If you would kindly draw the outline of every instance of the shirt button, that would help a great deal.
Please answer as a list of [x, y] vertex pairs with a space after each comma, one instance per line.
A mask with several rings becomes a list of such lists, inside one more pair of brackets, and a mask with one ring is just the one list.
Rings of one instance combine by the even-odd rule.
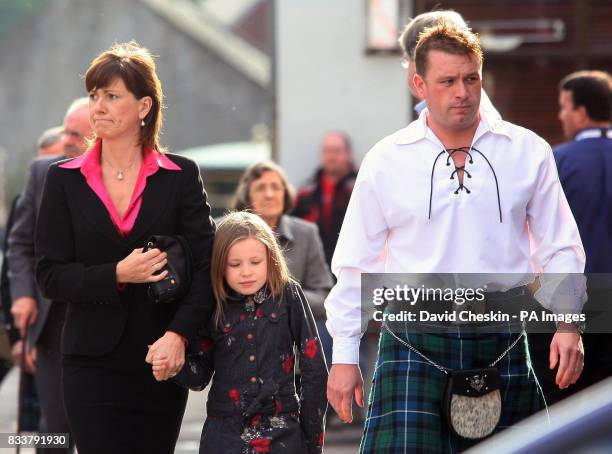
[[250, 378], [251, 383], [255, 384], [257, 381], [257, 377], [254, 376]]
[[254, 337], [252, 333], [250, 333], [247, 335], [247, 339], [249, 340], [252, 340]]
[[253, 362], [254, 360], [255, 362], [255, 355], [250, 355], [249, 357], [249, 361]]

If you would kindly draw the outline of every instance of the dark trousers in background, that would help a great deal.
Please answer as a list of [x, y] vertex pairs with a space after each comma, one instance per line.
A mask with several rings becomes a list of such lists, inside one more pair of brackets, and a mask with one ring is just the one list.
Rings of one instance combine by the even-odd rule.
[[64, 406], [61, 382], [62, 365], [61, 344], [61, 332], [65, 316], [66, 306], [61, 303], [54, 302], [51, 306], [41, 335], [37, 342], [36, 379], [37, 389], [40, 401], [41, 413], [41, 432], [50, 433], [69, 433], [70, 448], [63, 448], [45, 449], [45, 454], [67, 454], [73, 452], [74, 441], [70, 433], [70, 428]]
[[0, 313], [0, 385], [12, 366], [11, 355], [11, 347], [8, 336], [5, 329], [4, 325], [4, 321], [2, 316]]
[[[19, 404], [16, 397], [14, 403], [3, 403], [3, 405], [20, 405], [20, 422], [19, 426], [23, 432], [38, 432], [40, 420], [40, 407], [36, 387], [34, 374], [25, 373], [23, 376], [23, 396]], [[0, 385], [13, 366], [11, 352], [12, 347], [4, 326], [0, 326]]]

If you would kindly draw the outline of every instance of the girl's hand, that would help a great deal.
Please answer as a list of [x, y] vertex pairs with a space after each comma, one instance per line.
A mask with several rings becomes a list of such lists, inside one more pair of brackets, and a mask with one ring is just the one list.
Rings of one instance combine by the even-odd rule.
[[159, 356], [157, 353], [152, 356], [152, 371], [154, 376], [157, 381], [163, 381], [168, 369], [167, 364], [167, 358]]
[[146, 283], [162, 281], [168, 274], [167, 270], [157, 275], [153, 275], [167, 264], [167, 254], [155, 248], [145, 252], [141, 248], [135, 250], [117, 264], [116, 271], [117, 283], [121, 284], [130, 283]]
[[159, 381], [166, 380], [175, 376], [182, 368], [185, 361], [185, 344], [182, 337], [172, 331], [167, 331], [161, 338], [156, 341], [153, 345], [149, 346], [149, 350], [145, 360], [147, 363], [152, 364], [154, 360], [160, 360], [165, 363], [159, 364], [157, 370], [153, 370], [155, 378]]

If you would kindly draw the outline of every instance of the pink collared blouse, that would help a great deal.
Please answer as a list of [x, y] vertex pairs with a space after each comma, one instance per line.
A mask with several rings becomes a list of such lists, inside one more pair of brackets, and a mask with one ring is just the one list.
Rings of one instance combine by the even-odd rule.
[[142, 195], [146, 186], [147, 178], [155, 173], [161, 168], [168, 170], [180, 171], [182, 169], [162, 153], [154, 149], [144, 148], [143, 160], [130, 202], [124, 213], [120, 216], [107, 191], [102, 179], [101, 156], [101, 140], [98, 140], [90, 150], [78, 157], [58, 166], [62, 168], [73, 169], [79, 168], [89, 186], [104, 204], [113, 222], [123, 237], [127, 237], [132, 229], [139, 212], [142, 202]]

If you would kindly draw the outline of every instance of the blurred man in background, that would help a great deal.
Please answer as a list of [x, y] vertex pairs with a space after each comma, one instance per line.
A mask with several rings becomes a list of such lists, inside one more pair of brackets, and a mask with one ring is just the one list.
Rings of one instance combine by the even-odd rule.
[[[351, 141], [346, 133], [339, 131], [331, 131], [325, 135], [321, 144], [320, 159], [320, 166], [315, 172], [307, 184], [299, 189], [293, 214], [298, 217], [316, 224], [323, 244], [327, 266], [331, 267], [331, 260], [350, 198], [356, 176], [353, 162]], [[326, 319], [324, 315], [315, 314], [318, 332], [324, 351], [327, 363], [331, 365], [332, 345], [332, 339], [325, 325]], [[362, 363], [362, 368], [368, 370], [366, 365]]]
[[352, 154], [352, 147], [349, 137], [341, 131], [335, 131], [325, 134], [321, 146], [320, 160], [321, 164], [307, 184], [299, 189], [296, 202], [296, 206], [293, 212], [294, 215], [317, 224], [324, 247], [327, 263], [331, 265], [331, 260], [349, 201], [356, 175]]
[[[17, 205], [15, 213], [15, 222], [9, 234], [9, 247], [8, 251], [10, 287], [13, 303], [11, 311], [17, 328], [24, 338], [27, 326], [29, 330], [27, 338], [28, 356], [36, 359], [36, 381], [43, 419], [42, 429], [46, 432], [67, 433], [69, 429], [63, 405], [60, 380], [61, 372], [61, 352], [60, 341], [65, 309], [63, 305], [51, 302], [41, 296], [35, 281], [34, 231], [45, 178], [49, 165], [62, 159], [75, 157], [83, 153], [87, 148], [86, 138], [92, 135], [89, 119], [88, 98], [79, 98], [72, 103], [64, 117], [63, 138], [63, 155], [44, 157], [36, 160], [31, 164], [26, 188]], [[60, 449], [54, 452], [69, 452], [70, 450]]]
[[56, 156], [64, 154], [64, 126], [57, 126], [48, 129], [43, 132], [39, 138], [37, 144], [37, 153], [39, 157], [44, 156]]
[[[567, 142], [554, 148], [554, 154], [561, 183], [578, 227], [586, 255], [585, 273], [612, 273], [612, 167], [612, 79], [609, 73], [598, 71], [579, 71], [566, 76], [559, 84], [559, 117]], [[609, 317], [609, 304], [612, 293], [612, 283], [594, 279], [588, 275], [588, 300], [584, 308], [586, 315], [586, 328], [592, 331], [583, 336], [585, 355], [584, 371], [576, 386], [561, 390], [554, 384], [554, 373], [549, 367], [548, 352], [551, 336], [543, 333], [533, 337], [533, 362], [548, 402], [553, 403], [612, 375], [612, 345], [610, 332], [604, 332], [589, 318], [597, 314], [597, 308], [603, 308], [603, 317]]]
[[[419, 36], [425, 29], [436, 25], [441, 21], [445, 21], [453, 24], [459, 27], [469, 28], [462, 16], [455, 11], [449, 10], [438, 10], [420, 14], [411, 20], [405, 27], [398, 40], [403, 53], [402, 65], [407, 71], [407, 80], [409, 89], [412, 95], [419, 101], [414, 107], [417, 117], [427, 106], [426, 101], [421, 97], [416, 88], [414, 82], [414, 77], [416, 70], [414, 58], [416, 46], [418, 42]], [[499, 114], [492, 104], [484, 89], [481, 92], [480, 106], [495, 116], [499, 118]]]
[[[35, 348], [30, 349], [24, 356], [23, 351], [25, 344], [19, 331], [16, 327], [11, 312], [12, 301], [8, 273], [9, 269], [7, 256], [8, 250], [8, 239], [9, 233], [14, 223], [16, 208], [21, 195], [17, 195], [13, 200], [8, 214], [2, 248], [2, 266], [0, 272], [0, 291], [1, 295], [0, 304], [1, 308], [0, 319], [3, 325], [0, 329], [0, 384], [13, 365], [23, 368], [23, 399], [21, 403], [20, 422], [20, 428], [24, 431], [35, 431], [39, 430], [40, 408], [34, 377], [35, 369]], [[45, 130], [37, 140], [37, 157], [46, 156], [63, 155], [63, 125]]]

